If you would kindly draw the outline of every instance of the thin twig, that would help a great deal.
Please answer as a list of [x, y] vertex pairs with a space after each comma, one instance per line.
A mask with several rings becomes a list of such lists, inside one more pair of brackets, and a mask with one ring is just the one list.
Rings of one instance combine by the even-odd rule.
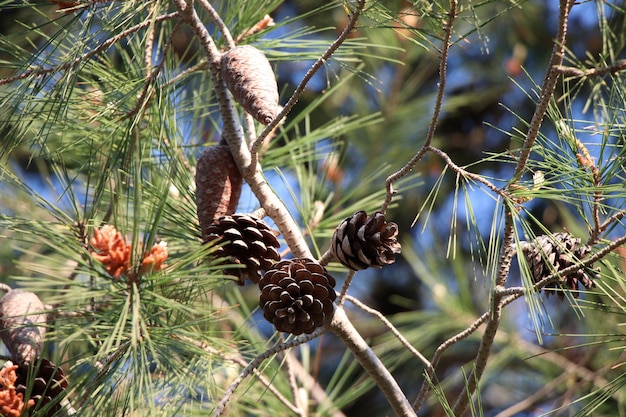
[[436, 154], [442, 158], [448, 167], [449, 167], [454, 171], [464, 177], [480, 183], [484, 185], [489, 189], [500, 196], [505, 199], [510, 199], [510, 195], [506, 191], [499, 188], [489, 181], [480, 175], [470, 172], [462, 168], [455, 164], [447, 154], [443, 151], [435, 147], [431, 146], [425, 146], [426, 151], [432, 152]]
[[206, 0], [198, 0], [202, 6], [209, 14], [219, 30], [221, 31], [228, 48], [229, 49], [235, 48], [236, 44], [232, 37], [230, 31], [221, 18], [221, 17], [210, 3]]
[[33, 76], [40, 76], [68, 69], [77, 65], [81, 62], [94, 56], [104, 51], [116, 43], [128, 36], [154, 23], [174, 19], [179, 15], [178, 12], [173, 12], [168, 14], [156, 17], [153, 21], [145, 21], [126, 30], [108, 39], [96, 48], [71, 61], [55, 66], [48, 68], [38, 68], [24, 71], [18, 75], [2, 79], [0, 79], [0, 86]]
[[384, 315], [377, 310], [368, 306], [355, 297], [349, 295], [345, 295], [345, 299], [350, 302], [363, 311], [374, 316], [380, 320], [387, 328], [400, 342], [403, 346], [409, 350], [409, 352], [423, 363], [427, 369], [434, 371], [430, 362], [414, 347], [410, 343]]
[[356, 272], [355, 270], [350, 269], [347, 274], [343, 284], [342, 289], [339, 295], [337, 303], [338, 306], [342, 306], [347, 295], [348, 290], [352, 280]]
[[265, 360], [277, 353], [302, 344], [314, 339], [328, 330], [324, 327], [322, 327], [317, 329], [311, 334], [300, 336], [291, 340], [272, 347], [253, 359], [242, 371], [238, 377], [234, 380], [223, 395], [220, 401], [212, 414], [212, 417], [217, 417], [222, 415], [225, 410], [225, 408], [235, 391], [242, 382], [248, 376]]
[[295, 375], [293, 371], [292, 363], [296, 360], [291, 354], [290, 350], [286, 350], [284, 357], [283, 368], [287, 375], [287, 377], [296, 408], [297, 408], [295, 415], [299, 417], [306, 417], [307, 413], [305, 408], [302, 403], [299, 391], [300, 391], [296, 379]]
[[385, 396], [395, 413], [399, 417], [403, 417], [407, 416], [416, 417], [416, 415], [403, 392], [389, 371], [366, 343], [356, 330], [347, 316], [343, 308], [339, 307], [335, 309], [334, 317], [329, 325], [330, 330], [338, 336], [351, 351]]
[[426, 397], [430, 391], [430, 385], [427, 381], [432, 380], [436, 366], [437, 366], [445, 350], [474, 333], [482, 324], [486, 322], [489, 317], [489, 312], [485, 312], [470, 325], [470, 326], [459, 333], [448, 339], [440, 345], [436, 350], [431, 361], [431, 366], [425, 370], [427, 376], [423, 382], [419, 392], [413, 404], [414, 410], [418, 411], [421, 407]]
[[[192, 338], [180, 335], [172, 334], [171, 337], [175, 339], [182, 340], [195, 346], [202, 350], [203, 350], [210, 354], [235, 363], [243, 367], [247, 367], [247, 363], [240, 355], [228, 355], [212, 347], [204, 342], [193, 339]], [[254, 369], [253, 373], [266, 388], [282, 403], [289, 408], [291, 412], [297, 415], [298, 411], [298, 408], [279, 392], [269, 379], [266, 377], [256, 369]]]
[[330, 249], [327, 249], [318, 260], [318, 263], [323, 266], [326, 266], [333, 258], [334, 260], [334, 256]]
[[451, 39], [453, 26], [457, 13], [457, 0], [450, 1], [450, 8], [448, 14], [448, 19], [446, 23], [445, 32], [441, 53], [439, 73], [439, 80], [436, 99], [433, 113], [425, 141], [422, 147], [400, 170], [389, 176], [386, 180], [386, 196], [381, 208], [381, 212], [385, 213], [388, 208], [395, 193], [393, 189], [393, 183], [408, 174], [423, 157], [431, 143], [438, 123], [441, 110], [446, 83], [447, 73], [447, 65], [449, 49], [451, 45]]
[[[152, 66], [152, 60], [154, 43], [154, 39], [156, 31], [155, 25], [152, 25], [146, 36], [146, 41], [144, 51], [144, 61], [146, 76], [146, 78], [149, 78], [151, 72]], [[155, 12], [157, 4], [153, 3], [148, 6], [149, 8], [149, 15], [151, 15]]]
[[610, 66], [598, 68], [580, 69], [581, 68], [569, 67], [560, 65], [555, 68], [560, 73], [566, 76], [570, 76], [584, 78], [589, 77], [602, 76], [608, 74], [614, 75], [619, 72], [626, 69], [626, 60], [618, 60], [615, 64]]
[[345, 41], [354, 28], [365, 6], [365, 0], [358, 0], [355, 8], [342, 32], [321, 56], [314, 63], [304, 76], [288, 101], [285, 105], [272, 121], [268, 124], [258, 137], [256, 141], [251, 144], [251, 153], [252, 163], [248, 169], [253, 169], [258, 158], [258, 152], [265, 139], [291, 110], [295, 105], [304, 91], [309, 81], [326, 62], [332, 55]]
[[626, 215], [626, 211], [621, 211], [617, 213], [616, 213], [611, 216], [600, 225], [600, 230], [601, 232], [607, 229], [610, 225], [612, 222], [621, 220]]

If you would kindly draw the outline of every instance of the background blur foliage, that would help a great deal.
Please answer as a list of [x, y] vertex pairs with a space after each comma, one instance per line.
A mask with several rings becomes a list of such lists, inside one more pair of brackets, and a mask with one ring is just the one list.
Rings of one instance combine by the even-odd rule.
[[[10, 77], [35, 67], [62, 69], [0, 85], [0, 281], [36, 292], [54, 310], [45, 352], [69, 374], [72, 399], [85, 415], [206, 415], [247, 361], [282, 339], [258, 313], [257, 286], [236, 287], [208, 257], [212, 247], [201, 246], [194, 199], [194, 166], [203, 146], [219, 140], [221, 124], [210, 77], [202, 66], [203, 54], [191, 31], [173, 19], [156, 22], [150, 19], [176, 10], [168, 1], [102, 2], [66, 15], [50, 2], [0, 1], [0, 77]], [[305, 230], [316, 256], [324, 252], [336, 224], [359, 209], [376, 210], [385, 196], [384, 178], [403, 166], [420, 147], [428, 127], [437, 89], [442, 28], [448, 8], [446, 1], [367, 1], [365, 14], [348, 40], [316, 76], [262, 155], [266, 177]], [[449, 170], [442, 159], [431, 152], [403, 182], [388, 217], [399, 225], [404, 252], [393, 266], [357, 273], [349, 293], [387, 316], [427, 359], [442, 342], [464, 329], [487, 310], [503, 221], [502, 200], [480, 185]], [[626, 415], [626, 383], [624, 251], [620, 248], [603, 260], [598, 287], [576, 299], [534, 294], [507, 306], [481, 387], [477, 414], [493, 416], [555, 414]], [[458, 165], [504, 187], [511, 178], [520, 146], [535, 105], [556, 31], [559, 2], [511, 1], [461, 1], [459, 17], [454, 28], [443, 111], [432, 145], [443, 151]], [[593, 192], [602, 191], [601, 216], [603, 221], [624, 211], [625, 71], [598, 76], [562, 78], [523, 178], [527, 194], [516, 218], [520, 240], [564, 229], [586, 241], [592, 226]], [[342, 1], [212, 1], [234, 36], [263, 50], [274, 66], [283, 104], [309, 67], [346, 24], [348, 15]], [[296, 350], [304, 373], [315, 377], [331, 401], [310, 409], [311, 415], [389, 416], [388, 404], [336, 337], [327, 334]], [[602, 67], [626, 58], [625, 4], [621, 1], [580, 1], [572, 8], [564, 66], [587, 68]], [[169, 256], [164, 272], [144, 275], [136, 293], [90, 260], [87, 242], [95, 226], [112, 223], [131, 243], [135, 262], [156, 242], [167, 241]], [[349, 305], [349, 315], [411, 399], [418, 393], [425, 367], [400, 344], [377, 319]], [[444, 399], [459, 393], [480, 341], [480, 331], [448, 349], [437, 368], [434, 392], [419, 415], [444, 416]], [[246, 380], [229, 407], [229, 415], [286, 415], [291, 412], [254, 376]], [[258, 371], [286, 396], [291, 396], [282, 353], [262, 365]], [[599, 167], [603, 183], [599, 187], [575, 158], [580, 151], [573, 137], [584, 143]], [[158, 76], [146, 79], [145, 45], [150, 28], [156, 28], [150, 65], [164, 65]], [[269, 12], [276, 24], [246, 37], [245, 32]], [[259, 207], [253, 195], [244, 189], [238, 212], [248, 212]], [[109, 39], [144, 21], [147, 27], [100, 49]], [[615, 221], [601, 239], [613, 239], [626, 233], [622, 220]], [[328, 267], [340, 284], [346, 270], [336, 263]], [[523, 285], [522, 268], [514, 268], [508, 282]], [[541, 171], [545, 178], [540, 189], [533, 190], [533, 173]], [[219, 47], [226, 47], [216, 26], [207, 24]], [[324, 215], [314, 227], [308, 227], [322, 203]], [[143, 94], [152, 95], [144, 107], [137, 107]], [[111, 366], [108, 372], [99, 372], [98, 362]]]

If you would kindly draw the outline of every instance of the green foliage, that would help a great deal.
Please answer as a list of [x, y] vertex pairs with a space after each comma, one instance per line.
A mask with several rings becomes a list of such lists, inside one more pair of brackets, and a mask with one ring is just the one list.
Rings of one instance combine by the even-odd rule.
[[[566, 415], [626, 415], [623, 326], [626, 304], [624, 271], [625, 150], [624, 8], [617, 2], [573, 5], [598, 14], [587, 41], [570, 28], [561, 65], [550, 73], [546, 46], [555, 40], [555, 11], [528, 1], [410, 1], [367, 2], [354, 30], [298, 97], [298, 103], [259, 148], [259, 160], [264, 179], [290, 214], [314, 257], [325, 260], [329, 240], [338, 224], [358, 210], [382, 211], [401, 228], [402, 256], [395, 265], [356, 273], [349, 293], [389, 319], [390, 324], [346, 301], [349, 317], [387, 369], [391, 370], [411, 403], [421, 395], [419, 415], [453, 415], [467, 409], [473, 415], [508, 415], [533, 408]], [[63, 368], [69, 380], [67, 398], [80, 416], [207, 416], [235, 389], [225, 413], [232, 416], [325, 415], [390, 415], [391, 410], [376, 383], [338, 337], [328, 334], [289, 350], [274, 347], [299, 340], [276, 333], [258, 310], [258, 285], [237, 286], [224, 269], [232, 260], [214, 258], [217, 242], [203, 244], [196, 214], [194, 173], [201, 150], [228, 136], [223, 105], [207, 53], [173, 2], [79, 2], [76, 10], [61, 11], [58, 4], [0, 2], [8, 26], [0, 41], [0, 239], [0, 279], [6, 284], [35, 292], [48, 308], [45, 356]], [[281, 104], [286, 104], [312, 62], [323, 54], [358, 10], [358, 1], [296, 2], [209, 1], [238, 44], [251, 44], [264, 51], [277, 73]], [[549, 298], [520, 249], [539, 236], [565, 230], [583, 240], [599, 258], [581, 268], [601, 268], [593, 289], [577, 293], [561, 288]], [[106, 225], [113, 225], [129, 248], [129, 267], [117, 276], [97, 259], [93, 236]], [[200, 0], [192, 4], [219, 51], [228, 50], [228, 38]], [[253, 186], [245, 187], [238, 211], [270, 210]], [[247, 124], [243, 110], [236, 106], [235, 116], [249, 143], [263, 131], [263, 126]], [[142, 265], [153, 249], [166, 244], [168, 256], [162, 269]], [[326, 265], [340, 285], [352, 278], [338, 262]], [[545, 71], [558, 82], [554, 93], [540, 95]], [[533, 137], [533, 113], [546, 104], [542, 128]], [[250, 32], [268, 13], [276, 17], [275, 24]], [[297, 255], [287, 237], [281, 237], [283, 256]], [[278, 228], [285, 219], [273, 216], [267, 221]], [[528, 61], [515, 52], [528, 51]]]

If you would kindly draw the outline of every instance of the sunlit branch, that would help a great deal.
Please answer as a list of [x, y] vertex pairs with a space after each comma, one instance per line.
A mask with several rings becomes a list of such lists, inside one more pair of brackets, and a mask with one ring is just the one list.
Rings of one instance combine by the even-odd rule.
[[346, 315], [345, 310], [341, 307], [337, 307], [332, 320], [328, 327], [331, 331], [337, 335], [350, 350], [361, 365], [373, 380], [384, 395], [395, 413], [399, 417], [406, 417], [404, 416], [417, 417], [399, 385], [388, 370], [363, 339], [356, 330]]
[[410, 173], [410, 172], [421, 159], [427, 151], [432, 141], [439, 119], [445, 90], [447, 75], [447, 64], [454, 22], [457, 15], [457, 0], [450, 1], [450, 8], [448, 12], [448, 17], [445, 28], [445, 33], [441, 53], [439, 73], [439, 80], [433, 113], [424, 144], [420, 150], [399, 170], [386, 179], [386, 196], [380, 210], [385, 213], [388, 208], [395, 193], [393, 187], [393, 183]]
[[597, 68], [582, 69], [573, 67], [569, 67], [560, 65], [555, 68], [561, 74], [567, 76], [579, 77], [584, 78], [589, 77], [602, 76], [608, 74], [614, 75], [621, 71], [626, 70], [626, 60], [618, 60], [615, 64], [610, 66]]
[[126, 30], [108, 39], [96, 48], [71, 61], [55, 66], [48, 68], [37, 68], [24, 71], [18, 75], [2, 79], [0, 79], [0, 85], [8, 84], [32, 76], [39, 76], [65, 70], [71, 68], [88, 59], [106, 50], [113, 45], [128, 36], [154, 23], [172, 19], [178, 16], [178, 12], [174, 12], [168, 14], [156, 17], [155, 20], [145, 21]]
[[357, 0], [355, 9], [351, 15], [347, 24], [340, 34], [324, 53], [318, 58], [304, 76], [288, 101], [285, 105], [272, 121], [268, 124], [258, 137], [255, 142], [251, 144], [251, 154], [252, 162], [249, 167], [250, 170], [254, 169], [258, 156], [258, 152], [265, 139], [291, 110], [295, 105], [304, 91], [307, 84], [332, 55], [345, 41], [354, 28], [365, 6], [365, 0]]

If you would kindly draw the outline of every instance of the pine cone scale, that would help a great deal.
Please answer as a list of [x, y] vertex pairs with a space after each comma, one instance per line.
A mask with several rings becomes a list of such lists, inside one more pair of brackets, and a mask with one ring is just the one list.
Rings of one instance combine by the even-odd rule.
[[297, 258], [289, 260], [280, 261], [267, 271], [259, 283], [261, 294], [259, 305], [263, 309], [264, 317], [273, 324], [278, 331], [290, 333], [297, 335], [304, 333], [310, 333], [328, 322], [334, 310], [334, 302], [336, 295], [334, 290], [335, 280], [325, 269], [314, 260], [306, 258]]
[[398, 231], [397, 224], [385, 220], [384, 214], [377, 212], [369, 216], [363, 211], [358, 211], [348, 218], [344, 219], [336, 229], [331, 240], [330, 250], [340, 263], [353, 270], [361, 270], [370, 267], [379, 268], [395, 262], [395, 255], [401, 251], [400, 245], [396, 238]]

